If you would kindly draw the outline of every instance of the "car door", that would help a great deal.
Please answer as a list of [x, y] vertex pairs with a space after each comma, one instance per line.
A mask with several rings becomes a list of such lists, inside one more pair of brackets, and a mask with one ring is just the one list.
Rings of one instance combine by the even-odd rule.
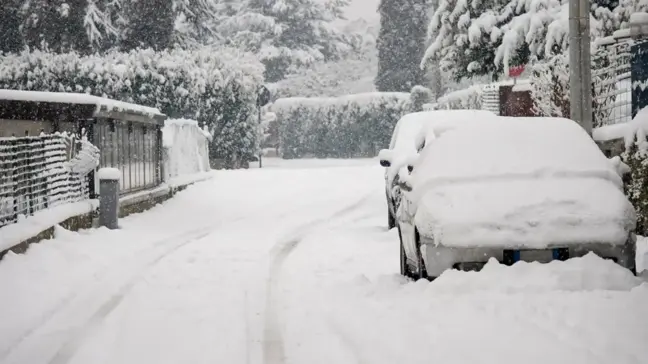
[[413, 261], [416, 257], [415, 240], [415, 232], [413, 210], [413, 203], [408, 192], [401, 190], [401, 199], [399, 209], [396, 215], [398, 219], [404, 248], [408, 259]]

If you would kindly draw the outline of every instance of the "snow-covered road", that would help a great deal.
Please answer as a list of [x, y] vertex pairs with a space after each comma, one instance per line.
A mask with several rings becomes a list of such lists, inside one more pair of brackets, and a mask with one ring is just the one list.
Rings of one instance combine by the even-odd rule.
[[103, 229], [74, 233], [59, 229], [55, 240], [33, 246], [25, 255], [8, 254], [0, 263], [0, 364], [176, 363], [289, 364], [497, 363], [648, 364], [648, 285], [615, 265], [593, 257], [546, 265], [520, 263], [510, 268], [491, 263], [480, 273], [448, 272], [434, 282], [409, 282], [398, 275], [398, 242], [394, 231], [387, 233], [382, 172], [376, 161], [310, 161], [278, 162], [270, 160], [262, 170], [216, 172], [212, 180], [194, 185], [170, 201], [147, 212], [121, 220], [122, 229], [113, 232]]

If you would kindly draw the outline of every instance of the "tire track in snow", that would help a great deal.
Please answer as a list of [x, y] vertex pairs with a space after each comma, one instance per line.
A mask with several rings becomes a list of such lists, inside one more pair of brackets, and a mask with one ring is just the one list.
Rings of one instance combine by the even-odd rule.
[[[128, 292], [145, 272], [167, 256], [190, 243], [205, 237], [224, 224], [234, 223], [245, 218], [241, 217], [228, 221], [196, 229], [168, 238], [161, 239], [150, 244], [150, 248], [142, 252], [146, 255], [134, 263], [134, 267], [123, 274], [121, 269], [116, 271], [111, 266], [100, 272], [101, 281], [89, 281], [77, 292], [68, 296], [44, 315], [39, 324], [29, 329], [0, 354], [1, 362], [6, 363], [15, 353], [20, 354], [22, 348], [26, 352], [30, 351], [29, 345], [32, 337], [37, 337], [40, 332], [55, 324], [58, 318], [66, 324], [70, 322], [64, 318], [78, 318], [77, 308], [86, 306], [82, 303], [94, 301], [93, 297], [104, 296], [106, 286], [112, 286], [110, 292], [116, 292], [101, 300], [99, 304], [95, 304], [96, 309], [78, 325], [79, 329], [74, 330], [63, 338], [61, 344], [48, 362], [52, 364], [60, 364], [68, 362], [74, 355], [88, 332], [97, 327], [105, 317], [116, 308]], [[179, 239], [181, 243], [171, 244]], [[116, 288], [113, 282], [120, 282]]]
[[277, 308], [280, 300], [277, 294], [279, 287], [279, 280], [281, 271], [286, 260], [303, 239], [314, 229], [321, 227], [334, 221], [345, 217], [361, 207], [373, 197], [373, 193], [369, 193], [353, 203], [341, 209], [326, 217], [313, 220], [298, 227], [288, 237], [277, 242], [271, 251], [271, 257], [269, 274], [267, 283], [265, 317], [263, 336], [263, 360], [264, 364], [286, 364], [286, 359], [278, 312]]

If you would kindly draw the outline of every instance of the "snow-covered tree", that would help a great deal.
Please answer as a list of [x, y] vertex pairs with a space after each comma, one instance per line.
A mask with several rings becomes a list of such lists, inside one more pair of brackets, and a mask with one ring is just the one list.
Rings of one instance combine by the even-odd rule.
[[23, 44], [20, 32], [20, 23], [21, 25], [20, 11], [21, 1], [17, 0], [4, 0], [3, 5], [0, 9], [0, 53], [5, 52], [19, 52]]
[[172, 38], [175, 18], [173, 8], [173, 0], [134, 0], [124, 7], [126, 23], [123, 45], [123, 50], [130, 50], [138, 48], [152, 48], [158, 50], [166, 49], [172, 45]]
[[103, 50], [118, 46], [120, 39], [120, 35], [125, 21], [121, 15], [122, 9], [121, 0], [87, 0], [87, 5], [85, 9], [84, 25], [89, 43], [93, 51]]
[[305, 67], [298, 67], [291, 69], [284, 79], [272, 85], [273, 89], [273, 94], [276, 98], [301, 96], [302, 97], [343, 96], [342, 95], [362, 93], [376, 91], [373, 83], [377, 70], [377, 52], [375, 46], [375, 39], [371, 33], [365, 33], [358, 40], [357, 51], [349, 52], [338, 60], [328, 61], [317, 61]]
[[87, 52], [90, 48], [90, 44], [86, 35], [84, 24], [86, 0], [30, 0], [25, 2], [21, 8], [22, 32], [25, 44], [32, 48], [50, 49], [56, 51], [70, 51]]
[[380, 30], [377, 41], [378, 55], [378, 71], [375, 81], [376, 88], [380, 91], [396, 91], [407, 92], [414, 86], [422, 83], [424, 74], [419, 65], [425, 50], [425, 36], [427, 21], [427, 0], [382, 0], [379, 7], [380, 17]]
[[[477, 75], [497, 75], [505, 72], [510, 66], [541, 60], [566, 51], [568, 44], [568, 0], [441, 0], [432, 18], [428, 32], [430, 43], [422, 62], [422, 67], [434, 60], [439, 61], [443, 71], [452, 72], [455, 79]], [[590, 34], [593, 39], [610, 35], [615, 30], [626, 25], [630, 8], [634, 11], [641, 6], [638, 1], [632, 0], [593, 0], [590, 21], [591, 25]]]
[[331, 22], [341, 17], [341, 7], [346, 3], [342, 0], [330, 0], [325, 2], [314, 0], [250, 0], [237, 5], [230, 3], [222, 8], [234, 13], [222, 18], [216, 30], [225, 42], [256, 53], [266, 66], [266, 79], [272, 83], [282, 79], [290, 68], [299, 65], [307, 65], [319, 60], [334, 60], [349, 49], [349, 43], [344, 34], [334, 27]]

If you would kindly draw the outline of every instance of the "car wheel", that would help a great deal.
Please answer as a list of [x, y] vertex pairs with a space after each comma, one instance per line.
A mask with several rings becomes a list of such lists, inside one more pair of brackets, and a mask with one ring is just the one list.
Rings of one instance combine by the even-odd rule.
[[388, 210], [388, 228], [389, 230], [393, 229], [396, 225], [395, 218], [389, 209]]
[[400, 230], [400, 227], [398, 230], [399, 235], [400, 249], [400, 274], [408, 278], [412, 278], [412, 275], [407, 263], [407, 258], [404, 247]]
[[428, 277], [424, 261], [422, 257], [421, 249], [420, 238], [418, 231], [415, 232], [416, 254], [416, 265], [417, 271], [413, 278], [418, 279], [425, 279], [432, 280], [434, 278]]

